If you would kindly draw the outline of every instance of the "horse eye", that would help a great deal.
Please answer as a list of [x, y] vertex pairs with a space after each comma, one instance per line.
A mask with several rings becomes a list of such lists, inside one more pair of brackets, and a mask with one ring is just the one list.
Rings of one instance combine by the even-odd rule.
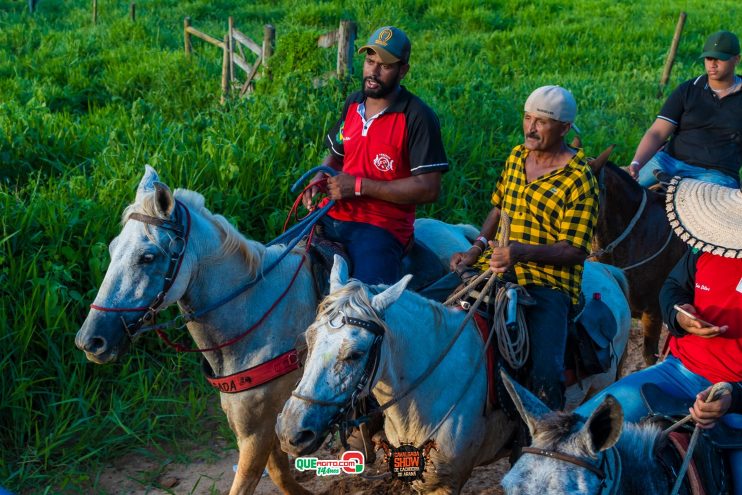
[[155, 259], [155, 255], [150, 253], [145, 253], [143, 254], [142, 254], [139, 260], [140, 265], [141, 264], [147, 264], [153, 262]]
[[356, 361], [362, 358], [364, 354], [364, 352], [360, 351], [350, 351], [343, 359], [343, 361], [351, 362], [352, 361]]

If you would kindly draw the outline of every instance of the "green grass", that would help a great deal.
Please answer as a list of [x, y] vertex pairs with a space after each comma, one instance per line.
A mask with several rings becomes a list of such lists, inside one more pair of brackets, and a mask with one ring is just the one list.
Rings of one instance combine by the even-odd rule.
[[[224, 214], [247, 236], [266, 241], [278, 233], [292, 199], [288, 189], [293, 180], [323, 159], [322, 135], [336, 117], [348, 92], [359, 86], [360, 57], [355, 57], [356, 76], [348, 83], [331, 80], [317, 88], [313, 82], [335, 67], [334, 50], [316, 48], [316, 38], [348, 17], [358, 22], [360, 42], [376, 27], [391, 22], [407, 31], [413, 43], [411, 69], [405, 84], [438, 112], [452, 169], [445, 177], [441, 201], [420, 211], [449, 221], [479, 223], [487, 212], [490, 189], [510, 148], [521, 141], [521, 108], [529, 92], [542, 84], [560, 84], [572, 90], [578, 102], [578, 120], [588, 152], [596, 154], [611, 143], [618, 144], [613, 160], [625, 164], [664, 100], [656, 99], [657, 85], [680, 9], [689, 13], [669, 89], [704, 70], [696, 58], [707, 34], [723, 28], [742, 34], [742, 8], [738, 1], [618, 2], [605, 0], [541, 1], [504, 0], [308, 2], [304, 1], [238, 2], [195, 0], [138, 2], [136, 23], [128, 22], [126, 2], [100, 2], [99, 23], [92, 26], [89, 1], [42, 0], [32, 17], [21, 0], [0, 0], [0, 383], [0, 486], [27, 493], [93, 490], [100, 464], [131, 449], [180, 445], [182, 436], [209, 444], [216, 434], [229, 437], [224, 419], [212, 406], [215, 396], [201, 378], [196, 357], [176, 355], [153, 338], [144, 338], [123, 362], [105, 367], [88, 364], [73, 342], [108, 264], [107, 244], [117, 232], [119, 214], [131, 200], [145, 163], [153, 164], [167, 184], [203, 192], [210, 210]], [[191, 16], [193, 25], [221, 39], [230, 14], [240, 30], [260, 41], [265, 22], [276, 25], [277, 41], [272, 80], [261, 80], [250, 98], [219, 104], [220, 50], [195, 39], [193, 59], [183, 56], [182, 17]], [[201, 427], [216, 420], [219, 432]]]

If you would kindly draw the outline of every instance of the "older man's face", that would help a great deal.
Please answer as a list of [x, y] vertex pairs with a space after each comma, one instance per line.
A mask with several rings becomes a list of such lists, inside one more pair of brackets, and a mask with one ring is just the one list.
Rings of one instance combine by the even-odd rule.
[[526, 112], [523, 119], [524, 143], [525, 147], [530, 151], [544, 151], [552, 149], [563, 140], [570, 128], [570, 124], [558, 121], [535, 114]]

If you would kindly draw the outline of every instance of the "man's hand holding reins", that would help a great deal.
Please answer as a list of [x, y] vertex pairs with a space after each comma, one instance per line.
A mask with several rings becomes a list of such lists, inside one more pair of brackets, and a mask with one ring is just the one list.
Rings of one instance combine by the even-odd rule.
[[717, 420], [723, 416], [730, 408], [732, 401], [732, 396], [728, 393], [724, 393], [718, 398], [711, 402], [705, 402], [708, 396], [712, 387], [709, 387], [697, 395], [695, 402], [690, 409], [690, 413], [697, 426], [705, 429], [712, 428]]

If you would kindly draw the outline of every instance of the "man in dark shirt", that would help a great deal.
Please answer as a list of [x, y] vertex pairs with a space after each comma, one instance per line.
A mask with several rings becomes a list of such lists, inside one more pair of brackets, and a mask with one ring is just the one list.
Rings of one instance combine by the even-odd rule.
[[[377, 29], [358, 53], [365, 53], [362, 90], [352, 94], [346, 101], [340, 118], [327, 135], [325, 141], [330, 153], [324, 164], [341, 172], [336, 176], [327, 179], [327, 197], [337, 202], [320, 223], [323, 237], [343, 244], [351, 259], [351, 275], [365, 283], [395, 283], [401, 276], [401, 262], [405, 249], [412, 239], [416, 205], [436, 201], [440, 191], [441, 176], [448, 168], [437, 116], [429, 107], [400, 84], [409, 69], [410, 42], [404, 32], [394, 27], [388, 26]], [[313, 206], [313, 198], [320, 188], [314, 187], [304, 195], [304, 205], [310, 210]]]
[[719, 31], [708, 38], [701, 56], [704, 60], [706, 74], [685, 82], [672, 93], [662, 108], [656, 120], [642, 138], [629, 167], [629, 173], [646, 187], [656, 184], [655, 171], [661, 171], [672, 176], [693, 178], [729, 187], [738, 187], [742, 161], [742, 78], [734, 73], [740, 59], [740, 45], [737, 36], [727, 31]]

